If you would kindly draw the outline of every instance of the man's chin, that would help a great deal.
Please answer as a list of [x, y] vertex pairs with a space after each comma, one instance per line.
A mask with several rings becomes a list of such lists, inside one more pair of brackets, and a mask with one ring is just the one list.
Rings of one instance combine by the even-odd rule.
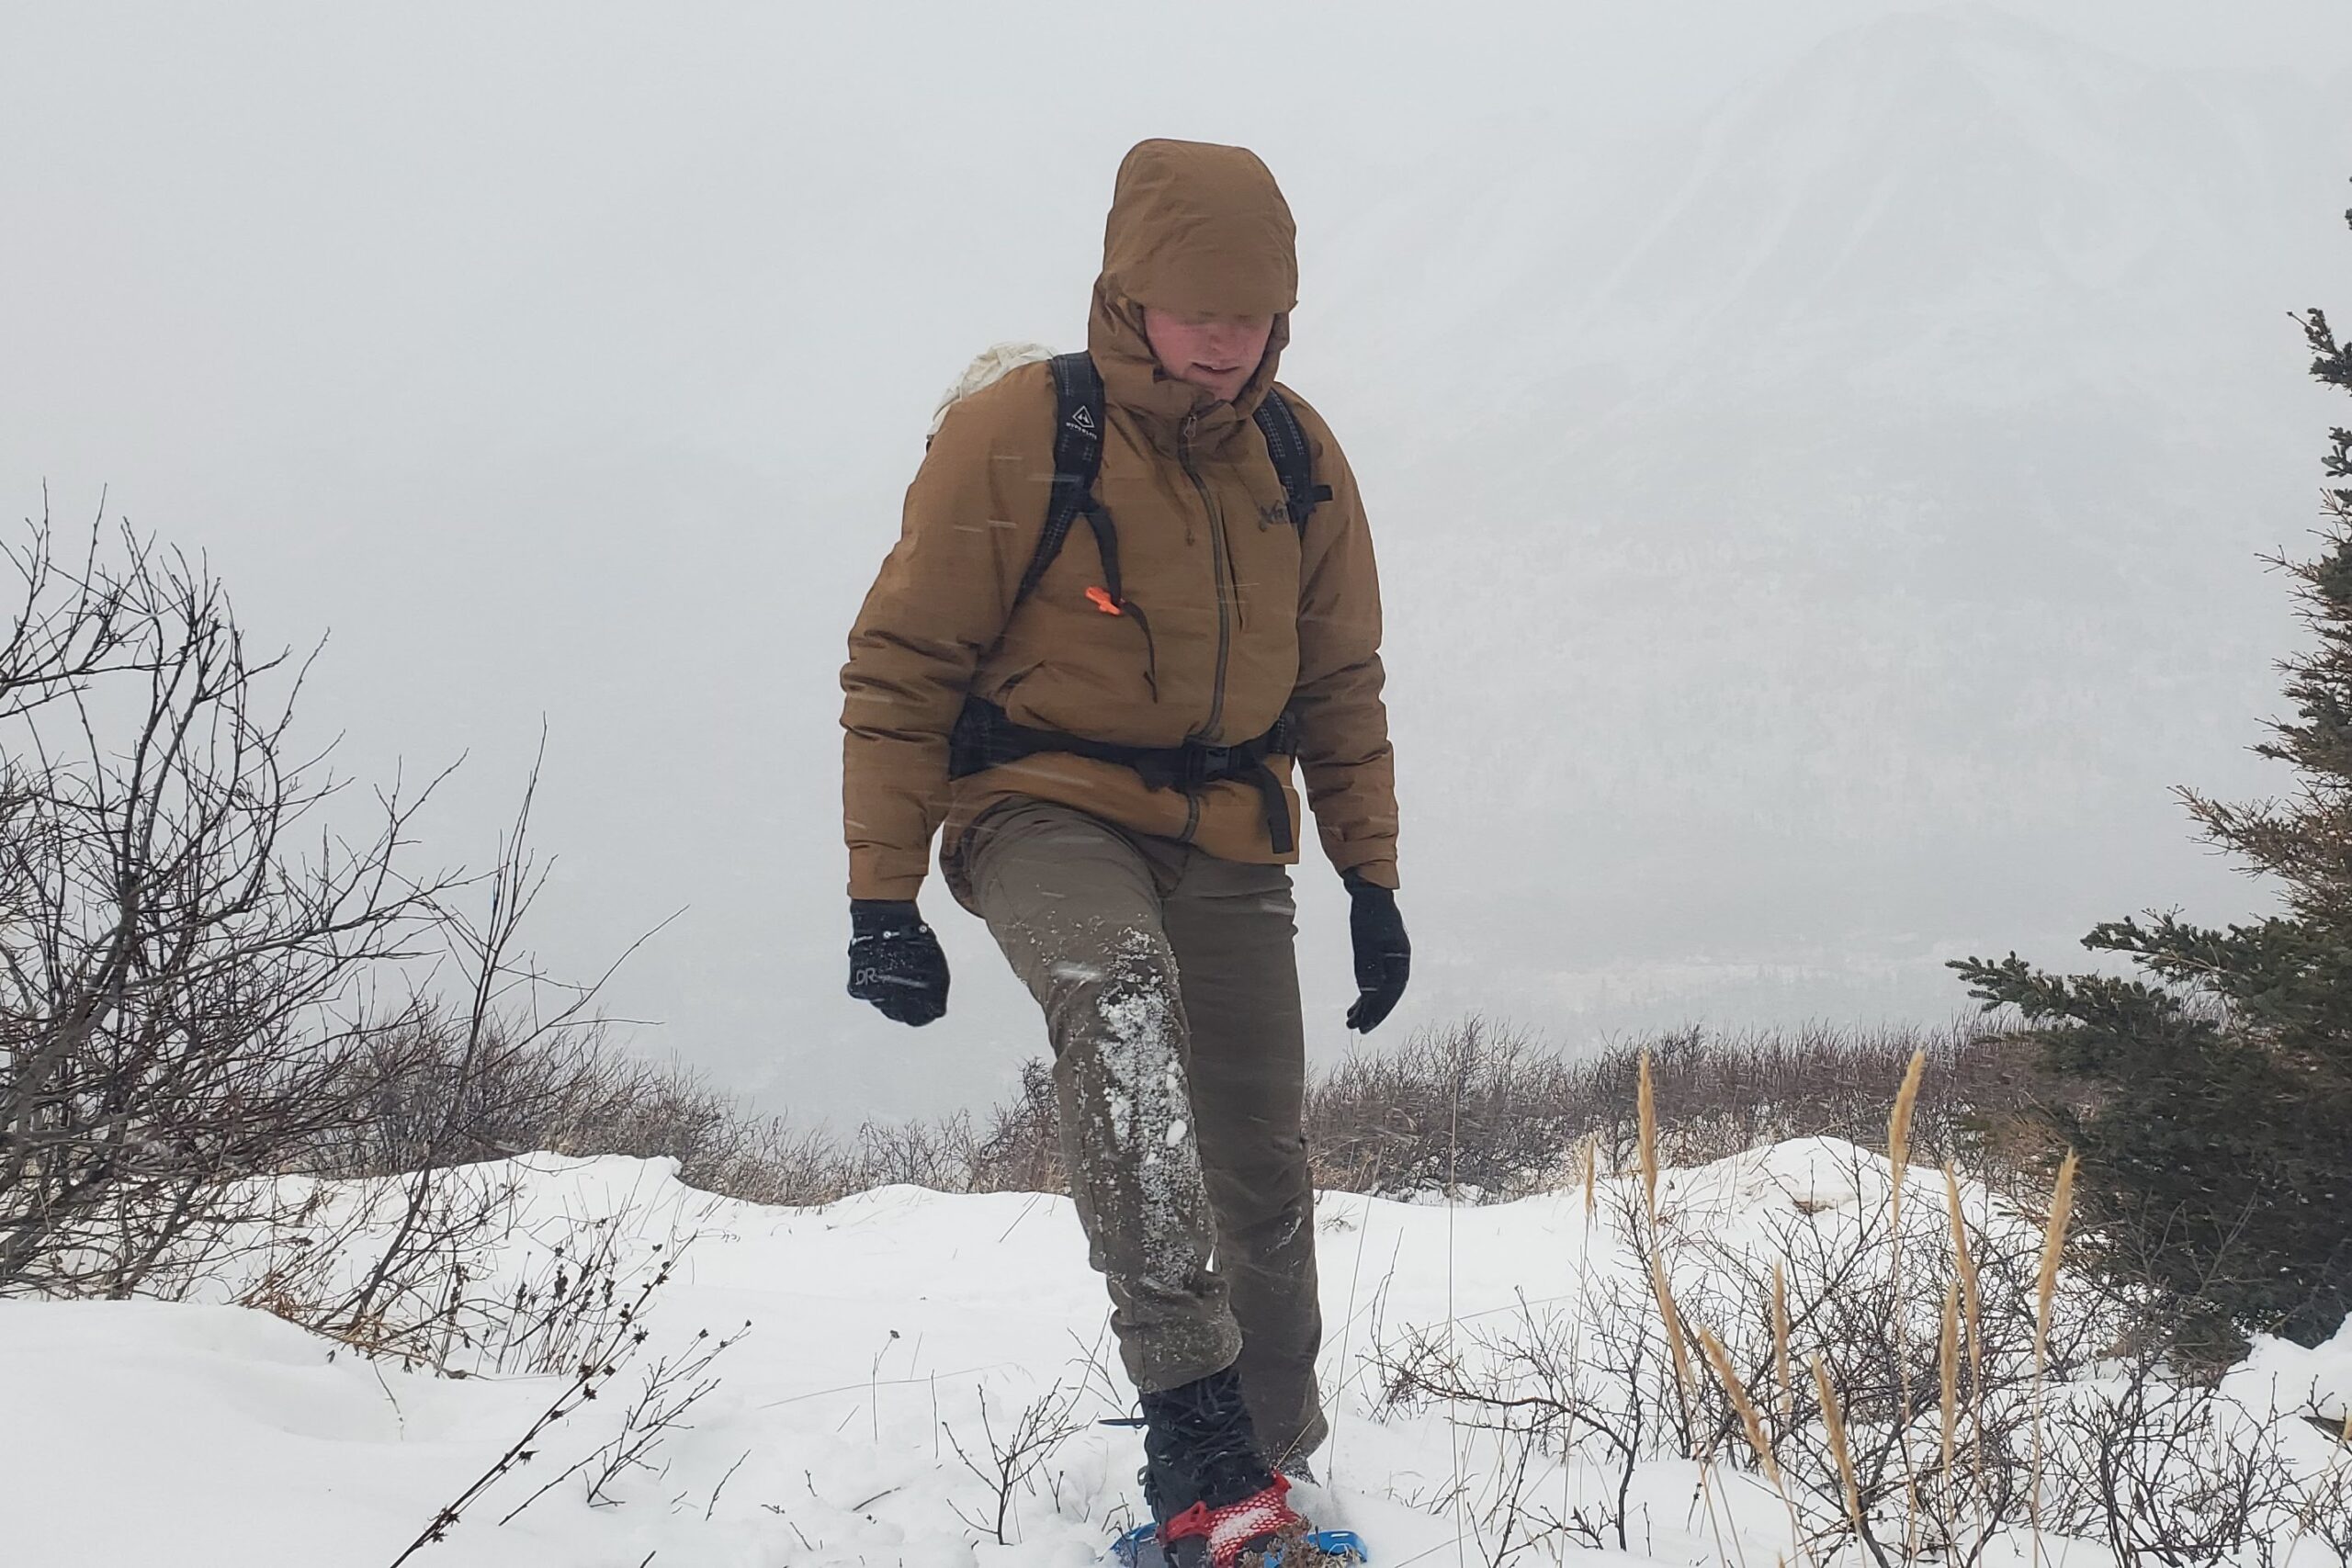
[[1242, 385], [1246, 384], [1247, 377], [1238, 373], [1214, 374], [1203, 371], [1183, 378], [1188, 381], [1222, 398], [1228, 398], [1237, 395]]

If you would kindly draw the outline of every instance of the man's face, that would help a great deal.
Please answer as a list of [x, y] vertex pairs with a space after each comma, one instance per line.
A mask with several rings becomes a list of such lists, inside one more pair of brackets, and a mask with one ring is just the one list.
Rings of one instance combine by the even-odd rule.
[[1274, 322], [1272, 315], [1238, 316], [1171, 311], [1146, 306], [1143, 312], [1146, 335], [1162, 369], [1174, 378], [1206, 389], [1228, 402], [1238, 395], [1262, 361]]

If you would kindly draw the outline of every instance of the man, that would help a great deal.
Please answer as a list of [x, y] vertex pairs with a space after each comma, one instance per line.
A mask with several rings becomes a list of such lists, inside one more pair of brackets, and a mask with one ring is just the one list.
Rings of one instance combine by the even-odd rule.
[[1396, 827], [1373, 547], [1351, 473], [1321, 417], [1273, 380], [1296, 293], [1294, 220], [1269, 171], [1242, 149], [1154, 140], [1130, 152], [1117, 177], [1084, 357], [1014, 368], [948, 409], [906, 499], [902, 535], [863, 605], [844, 671], [844, 795], [853, 919], [851, 993], [900, 1021], [922, 1025], [944, 1011], [947, 965], [914, 903], [934, 829], [950, 890], [982, 918], [1048, 1021], [1070, 1187], [1145, 1416], [1146, 1492], [1172, 1557], [1225, 1568], [1305, 1528], [1283, 1495], [1326, 1432], [1313, 1373], [1320, 1336], [1303, 1104], [1305, 1063], [1288, 865], [1297, 859], [1296, 760], [1329, 856], [1350, 887], [1359, 995], [1347, 1022], [1368, 1032], [1396, 1005], [1410, 954], [1395, 901]]

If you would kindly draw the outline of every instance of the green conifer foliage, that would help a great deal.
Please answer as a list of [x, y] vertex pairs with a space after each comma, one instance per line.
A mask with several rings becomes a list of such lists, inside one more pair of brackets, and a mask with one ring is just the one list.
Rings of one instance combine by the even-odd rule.
[[[2316, 646], [2279, 664], [2296, 718], [2273, 721], [2258, 752], [2294, 769], [2294, 789], [2281, 799], [2233, 805], [2179, 791], [2205, 838], [2280, 888], [2282, 914], [2252, 924], [2206, 930], [2168, 915], [2102, 923], [2083, 940], [2086, 949], [2126, 956], [2140, 976], [2046, 975], [2018, 957], [1953, 964], [1980, 1001], [2018, 1009], [2053, 1068], [2086, 1091], [2047, 1113], [2083, 1156], [2076, 1196], [2098, 1264], [2121, 1283], [2153, 1286], [2179, 1314], [2184, 1349], [2209, 1354], [2239, 1345], [2243, 1331], [2272, 1331], [2308, 1346], [2330, 1337], [2352, 1308], [2352, 430], [2335, 428], [2324, 461], [2323, 554], [2311, 561], [2276, 560], [2295, 578], [2300, 614]], [[2316, 308], [2301, 318], [2318, 380], [2352, 395], [2352, 354]]]

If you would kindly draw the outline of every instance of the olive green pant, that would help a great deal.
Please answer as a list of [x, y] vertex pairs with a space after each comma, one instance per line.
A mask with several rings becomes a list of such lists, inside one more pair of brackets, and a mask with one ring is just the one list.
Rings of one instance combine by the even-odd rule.
[[1311, 1452], [1327, 1435], [1313, 1371], [1321, 1335], [1314, 1250], [1313, 1197], [1303, 1127], [1304, 1037], [1295, 956], [1295, 906], [1285, 868], [1225, 862], [1177, 842], [1132, 834], [1068, 807], [1027, 803], [995, 812], [976, 828], [965, 852], [975, 907], [1045, 1013], [1054, 1055], [1062, 1152], [1093, 1267], [1106, 1277], [1123, 1362], [1139, 1391], [1161, 1392], [1237, 1364], [1261, 1445], [1274, 1461]]

